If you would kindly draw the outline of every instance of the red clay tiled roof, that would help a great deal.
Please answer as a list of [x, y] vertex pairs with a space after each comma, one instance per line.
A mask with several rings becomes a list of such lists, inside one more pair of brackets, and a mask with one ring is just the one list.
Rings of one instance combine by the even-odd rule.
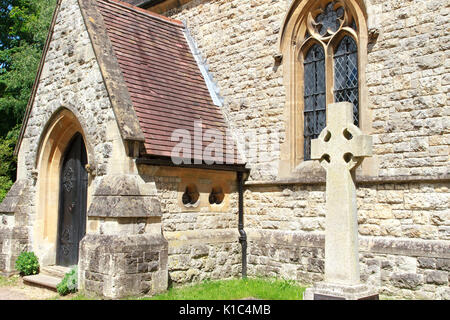
[[[201, 120], [203, 125], [203, 132], [209, 129], [216, 129], [225, 134], [228, 127], [221, 111], [213, 102], [202, 74], [193, 56], [188, 43], [184, 35], [184, 26], [182, 22], [152, 13], [123, 2], [115, 0], [98, 0], [97, 4], [103, 17], [106, 28], [125, 81], [142, 130], [145, 137], [145, 148], [148, 155], [155, 156], [170, 157], [172, 148], [179, 143], [171, 141], [172, 132], [177, 129], [185, 129], [191, 132], [192, 144], [194, 140], [194, 122]], [[192, 158], [198, 158], [202, 151], [196, 149]], [[235, 163], [239, 163], [236, 148], [233, 156]], [[208, 145], [211, 141], [203, 141], [203, 149]], [[224, 145], [224, 157], [228, 154]]]

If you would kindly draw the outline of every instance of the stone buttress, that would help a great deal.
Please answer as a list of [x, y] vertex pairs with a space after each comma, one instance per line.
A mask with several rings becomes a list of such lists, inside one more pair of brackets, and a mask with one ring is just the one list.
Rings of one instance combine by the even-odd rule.
[[93, 198], [93, 202], [88, 211], [88, 219], [97, 231], [86, 235], [80, 244], [80, 281], [82, 289], [112, 298], [142, 294], [154, 294], [163, 292], [168, 286], [168, 271], [167, 267], [168, 251], [168, 243], [163, 236], [161, 230], [161, 210], [159, 201], [156, 197], [156, 189], [147, 184], [137, 175], [102, 176]]

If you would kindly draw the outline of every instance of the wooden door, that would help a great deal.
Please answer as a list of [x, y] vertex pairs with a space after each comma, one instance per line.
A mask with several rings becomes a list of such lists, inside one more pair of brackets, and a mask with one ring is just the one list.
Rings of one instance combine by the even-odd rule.
[[77, 133], [72, 139], [64, 155], [60, 179], [59, 215], [58, 224], [57, 264], [63, 266], [70, 266], [78, 264], [79, 243], [85, 235], [86, 227], [87, 192], [88, 176], [85, 167], [87, 163], [87, 157], [85, 145], [81, 134]]

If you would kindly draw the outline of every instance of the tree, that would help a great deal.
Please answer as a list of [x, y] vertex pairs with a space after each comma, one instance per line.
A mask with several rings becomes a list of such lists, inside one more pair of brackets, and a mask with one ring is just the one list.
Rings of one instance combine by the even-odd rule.
[[0, 28], [0, 202], [3, 198], [5, 193], [10, 187], [15, 179], [16, 169], [16, 162], [13, 156], [13, 152], [17, 139], [20, 126], [31, 91], [49, 28], [52, 14], [56, 4], [56, 0], [0, 0], [0, 17], [1, 21]]
[[2, 0], [0, 7], [0, 12], [8, 13], [0, 31], [5, 33], [0, 36], [0, 38], [3, 48], [0, 52], [0, 63], [1, 67], [0, 76], [0, 136], [4, 136], [17, 124], [21, 122], [30, 94], [39, 62], [43, 49], [50, 22], [52, 12], [55, 6], [55, 0]]

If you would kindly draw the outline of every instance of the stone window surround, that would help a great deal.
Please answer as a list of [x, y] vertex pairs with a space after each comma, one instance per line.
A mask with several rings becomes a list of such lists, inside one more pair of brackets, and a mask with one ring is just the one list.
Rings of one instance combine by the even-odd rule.
[[200, 202], [200, 194], [196, 185], [197, 184], [188, 184], [185, 189], [185, 191], [182, 196], [182, 201], [185, 207], [190, 208], [195, 208], [199, 206]]
[[[183, 168], [178, 168], [175, 170], [165, 170], [161, 168], [156, 173], [152, 173], [156, 176], [162, 177], [177, 176], [180, 180], [177, 184], [177, 205], [181, 212], [188, 212], [190, 213], [207, 211], [213, 213], [221, 213], [228, 212], [230, 208], [231, 195], [235, 192], [234, 186], [235, 182], [234, 172], [219, 172], [213, 171], [204, 173], [199, 169], [192, 170]], [[199, 194], [198, 201], [193, 205], [185, 205], [182, 198], [184, 193], [186, 192], [186, 187], [191, 185], [195, 185]], [[212, 189], [219, 187], [223, 193], [223, 198], [220, 204], [211, 204], [209, 199]]]
[[[281, 146], [281, 158], [279, 166], [279, 179], [290, 179], [305, 175], [315, 177], [320, 181], [323, 174], [315, 161], [304, 161], [303, 148], [304, 141], [303, 136], [304, 117], [303, 113], [304, 105], [303, 82], [303, 55], [315, 41], [311, 39], [304, 41], [307, 30], [308, 14], [320, 7], [324, 8], [331, 0], [308, 1], [297, 0], [293, 3], [282, 28], [280, 40], [280, 50], [283, 56], [283, 77], [286, 90], [286, 100], [284, 116], [286, 128], [286, 140]], [[337, 33], [335, 37], [330, 40], [330, 44], [326, 48], [326, 100], [327, 105], [334, 102], [333, 81], [334, 83], [333, 56], [334, 48], [345, 35], [351, 35], [356, 42], [358, 49], [359, 93], [359, 105], [360, 129], [366, 134], [370, 134], [372, 129], [372, 118], [368, 103], [365, 69], [367, 62], [368, 32], [367, 20], [365, 10], [358, 0], [341, 0], [347, 11], [355, 20], [358, 32], [353, 32], [347, 28]], [[359, 170], [363, 176], [377, 176], [376, 157], [365, 162]]]
[[222, 204], [224, 200], [225, 194], [224, 194], [222, 186], [218, 185], [214, 185], [211, 189], [211, 191], [209, 199], [209, 203], [213, 206], [218, 206]]

